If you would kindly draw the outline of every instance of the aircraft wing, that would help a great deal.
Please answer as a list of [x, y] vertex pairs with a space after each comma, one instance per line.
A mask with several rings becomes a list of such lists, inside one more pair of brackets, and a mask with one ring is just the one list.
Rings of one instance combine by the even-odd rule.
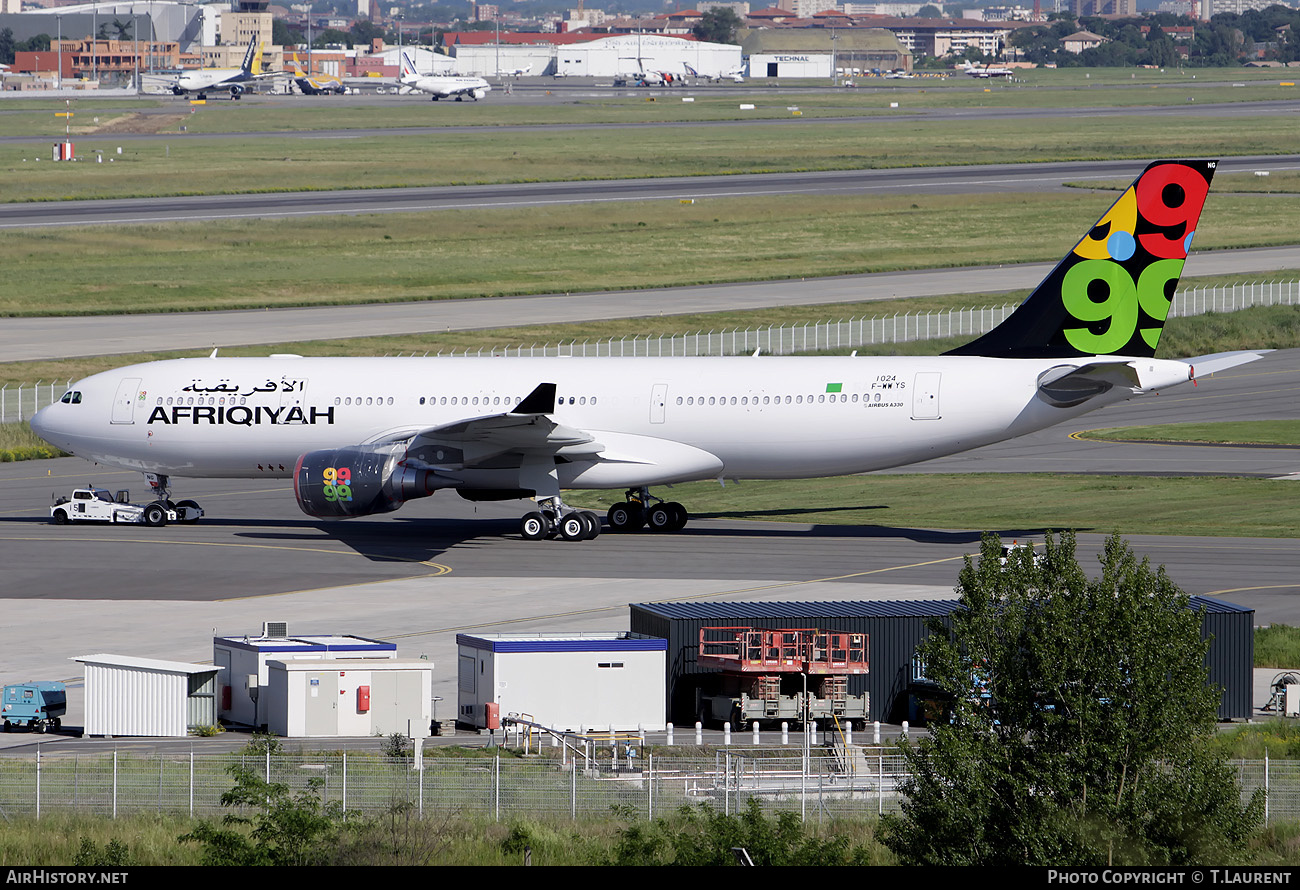
[[549, 415], [554, 411], [555, 384], [541, 384], [510, 412], [469, 418], [421, 430], [410, 437], [404, 463], [418, 468], [450, 471], [478, 466], [507, 454], [545, 454], [572, 457], [593, 457], [604, 450], [604, 446], [584, 431], [555, 422]]

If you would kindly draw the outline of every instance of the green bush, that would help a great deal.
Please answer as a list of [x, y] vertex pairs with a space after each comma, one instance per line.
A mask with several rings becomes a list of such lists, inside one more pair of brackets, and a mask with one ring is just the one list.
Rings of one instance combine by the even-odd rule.
[[1281, 624], [1276, 624], [1265, 627], [1257, 628], [1254, 635], [1254, 667], [1285, 669], [1300, 669], [1300, 628]]

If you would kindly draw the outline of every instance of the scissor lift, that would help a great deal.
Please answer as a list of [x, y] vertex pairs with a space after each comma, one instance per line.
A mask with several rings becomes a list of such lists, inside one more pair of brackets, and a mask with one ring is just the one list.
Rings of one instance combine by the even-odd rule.
[[745, 729], [750, 722], [767, 723], [837, 720], [865, 724], [869, 714], [869, 696], [848, 694], [848, 676], [868, 673], [869, 640], [866, 634], [803, 628], [706, 627], [701, 629], [697, 664], [721, 668], [715, 691], [699, 690], [697, 711], [701, 722], [730, 722], [735, 729]]

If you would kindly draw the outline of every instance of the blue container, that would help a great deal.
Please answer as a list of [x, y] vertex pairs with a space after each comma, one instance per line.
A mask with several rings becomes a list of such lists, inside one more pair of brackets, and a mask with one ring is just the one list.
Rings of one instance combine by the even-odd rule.
[[13, 726], [23, 726], [43, 733], [52, 727], [56, 732], [61, 726], [61, 718], [66, 712], [66, 688], [64, 683], [54, 681], [6, 685], [3, 689], [2, 703], [0, 707], [0, 715], [3, 719], [3, 730], [9, 732]]

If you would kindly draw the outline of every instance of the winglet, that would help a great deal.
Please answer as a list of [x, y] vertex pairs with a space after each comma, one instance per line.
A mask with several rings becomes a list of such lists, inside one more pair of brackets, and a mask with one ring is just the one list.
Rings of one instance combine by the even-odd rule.
[[554, 414], [557, 387], [555, 383], [541, 383], [512, 410], [510, 414]]
[[1013, 358], [1043, 358], [1105, 355], [1153, 358], [1217, 163], [1212, 160], [1182, 160], [1152, 162], [1106, 213], [1013, 314], [993, 331], [947, 354]]

